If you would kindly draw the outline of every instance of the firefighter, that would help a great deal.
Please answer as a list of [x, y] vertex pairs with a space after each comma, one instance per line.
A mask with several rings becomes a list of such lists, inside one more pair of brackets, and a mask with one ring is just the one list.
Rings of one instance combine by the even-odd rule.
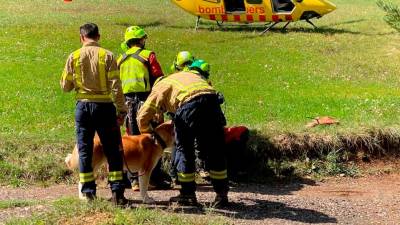
[[151, 133], [152, 129], [150, 121], [153, 116], [158, 113], [170, 112], [175, 114], [174, 118], [176, 145], [175, 165], [178, 172], [178, 180], [181, 184], [180, 194], [170, 199], [171, 202], [176, 202], [182, 205], [197, 205], [197, 200], [195, 193], [196, 188], [195, 177], [195, 139], [197, 142], [199, 150], [207, 155], [207, 163], [209, 170], [211, 180], [216, 196], [212, 206], [217, 207], [222, 207], [228, 204], [228, 185], [224, 138], [224, 127], [226, 121], [221, 109], [217, 94], [214, 88], [208, 84], [206, 79], [209, 69], [209, 63], [196, 61], [191, 65], [192, 70], [179, 72], [168, 76], [158, 81], [155, 85], [150, 95], [138, 113], [137, 119], [139, 130], [143, 133]]
[[[191, 53], [187, 51], [182, 51], [177, 54], [170, 68], [171, 72], [188, 71], [193, 70], [203, 76], [207, 80], [210, 85], [212, 83], [208, 80], [209, 74], [209, 66], [202, 69], [195, 66], [190, 68], [191, 65], [202, 65], [205, 61], [201, 59], [195, 59]], [[197, 142], [195, 139], [196, 170], [200, 175], [204, 179], [208, 179], [209, 177], [208, 173], [205, 168], [205, 162], [204, 158], [207, 157], [202, 154], [203, 153], [198, 151], [197, 146]], [[175, 185], [180, 184], [177, 178], [177, 172], [174, 164], [175, 154], [175, 148], [171, 153], [171, 164], [169, 173], [175, 186]], [[195, 64], [192, 63], [196, 61]], [[207, 63], [203, 65], [208, 65]]]
[[[179, 51], [173, 61], [172, 65], [170, 67], [170, 73], [174, 73], [182, 71], [190, 71], [189, 67], [193, 62], [195, 59], [193, 55], [188, 51]], [[172, 179], [173, 185], [174, 186], [180, 182], [177, 182], [177, 172], [175, 166], [174, 168], [175, 149], [173, 149], [171, 153], [171, 160], [169, 174]], [[169, 112], [170, 117], [174, 118], [173, 117], [173, 115]], [[163, 78], [158, 78], [161, 79]]]
[[[129, 135], [136, 135], [140, 134], [136, 121], [137, 112], [150, 93], [152, 87], [155, 80], [159, 77], [163, 76], [162, 70], [154, 52], [146, 49], [145, 48], [147, 37], [147, 33], [140, 26], [131, 26], [126, 29], [124, 37], [124, 41], [121, 45], [122, 50], [125, 52], [117, 61], [120, 72], [120, 76], [122, 83], [123, 93], [125, 97], [128, 108], [128, 113], [126, 121], [126, 130]], [[161, 160], [160, 160], [152, 173], [150, 183], [155, 189], [167, 189], [171, 188], [171, 184], [167, 182], [168, 178], [163, 172], [161, 168]], [[128, 176], [133, 185], [132, 189], [136, 191], [139, 189], [137, 174], [128, 174]]]
[[95, 179], [92, 166], [93, 146], [93, 139], [96, 131], [99, 137], [109, 164], [109, 172], [108, 179], [112, 194], [112, 203], [119, 205], [123, 205], [127, 201], [124, 196], [124, 186], [122, 173], [123, 165], [122, 156], [118, 145], [122, 142], [119, 130], [127, 111], [124, 101], [116, 60], [111, 52], [101, 47], [98, 43], [100, 36], [98, 26], [92, 23], [88, 23], [80, 26], [80, 40], [83, 45], [81, 48], [73, 52], [68, 58], [60, 81], [61, 87], [65, 92], [76, 90], [76, 105], [75, 118], [77, 143], [79, 155], [80, 183], [82, 195], [88, 200], [93, 200], [96, 196], [96, 188]]

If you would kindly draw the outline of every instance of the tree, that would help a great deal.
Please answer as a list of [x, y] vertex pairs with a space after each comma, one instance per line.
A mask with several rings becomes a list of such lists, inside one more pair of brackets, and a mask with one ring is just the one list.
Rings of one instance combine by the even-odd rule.
[[382, 0], [378, 0], [377, 3], [377, 4], [382, 10], [386, 12], [384, 19], [390, 26], [400, 32], [400, 7], [396, 5], [391, 2], [389, 2]]

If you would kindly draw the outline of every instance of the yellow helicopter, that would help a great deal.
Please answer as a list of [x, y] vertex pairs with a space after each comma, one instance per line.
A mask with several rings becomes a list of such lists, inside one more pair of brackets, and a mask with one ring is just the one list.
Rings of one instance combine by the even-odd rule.
[[280, 22], [287, 22], [282, 29], [284, 29], [292, 22], [302, 20], [306, 21], [315, 28], [317, 27], [309, 20], [315, 18], [319, 18], [335, 10], [336, 6], [328, 0], [172, 0], [173, 3], [191, 14], [197, 16], [197, 19], [195, 29], [198, 29], [200, 18], [216, 21], [219, 26], [224, 22], [237, 22], [242, 23], [265, 22], [270, 22], [271, 25], [266, 28], [261, 34], [264, 34]]

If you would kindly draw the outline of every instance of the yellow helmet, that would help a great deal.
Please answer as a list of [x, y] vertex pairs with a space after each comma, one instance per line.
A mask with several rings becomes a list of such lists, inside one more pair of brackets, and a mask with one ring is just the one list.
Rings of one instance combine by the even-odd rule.
[[187, 66], [191, 65], [195, 58], [193, 56], [190, 52], [186, 51], [182, 51], [178, 53], [174, 60], [173, 65], [170, 66], [171, 71], [180, 71], [184, 70]]
[[145, 38], [147, 37], [147, 33], [144, 30], [144, 29], [138, 26], [131, 26], [127, 28], [124, 35], [124, 41], [125, 42], [121, 43], [121, 47], [123, 51], [127, 51], [129, 49], [127, 45], [127, 42], [132, 39], [140, 39]]
[[144, 30], [144, 29], [138, 26], [131, 26], [126, 29], [124, 37], [125, 37], [125, 42], [131, 39], [139, 39], [143, 38], [147, 36], [147, 34]]

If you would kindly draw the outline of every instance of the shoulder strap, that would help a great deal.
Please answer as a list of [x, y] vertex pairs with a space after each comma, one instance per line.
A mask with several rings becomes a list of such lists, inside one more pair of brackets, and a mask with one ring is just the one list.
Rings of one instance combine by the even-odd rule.
[[148, 60], [146, 60], [139, 55], [143, 50], [144, 49], [138, 49], [136, 52], [130, 55], [131, 57], [139, 61], [143, 64], [148, 68], [148, 64], [149, 64]]
[[118, 65], [118, 69], [122, 63], [129, 57], [131, 57], [139, 61], [149, 69], [149, 62], [150, 61], [146, 60], [139, 55], [143, 50], [144, 49], [138, 49], [137, 51], [132, 54], [128, 54], [124, 53], [122, 56], [122, 58], [119, 63]]
[[117, 67], [118, 65], [118, 69], [120, 69], [121, 64], [128, 58], [128, 56], [125, 52], [122, 56], [121, 60], [119, 61]]

